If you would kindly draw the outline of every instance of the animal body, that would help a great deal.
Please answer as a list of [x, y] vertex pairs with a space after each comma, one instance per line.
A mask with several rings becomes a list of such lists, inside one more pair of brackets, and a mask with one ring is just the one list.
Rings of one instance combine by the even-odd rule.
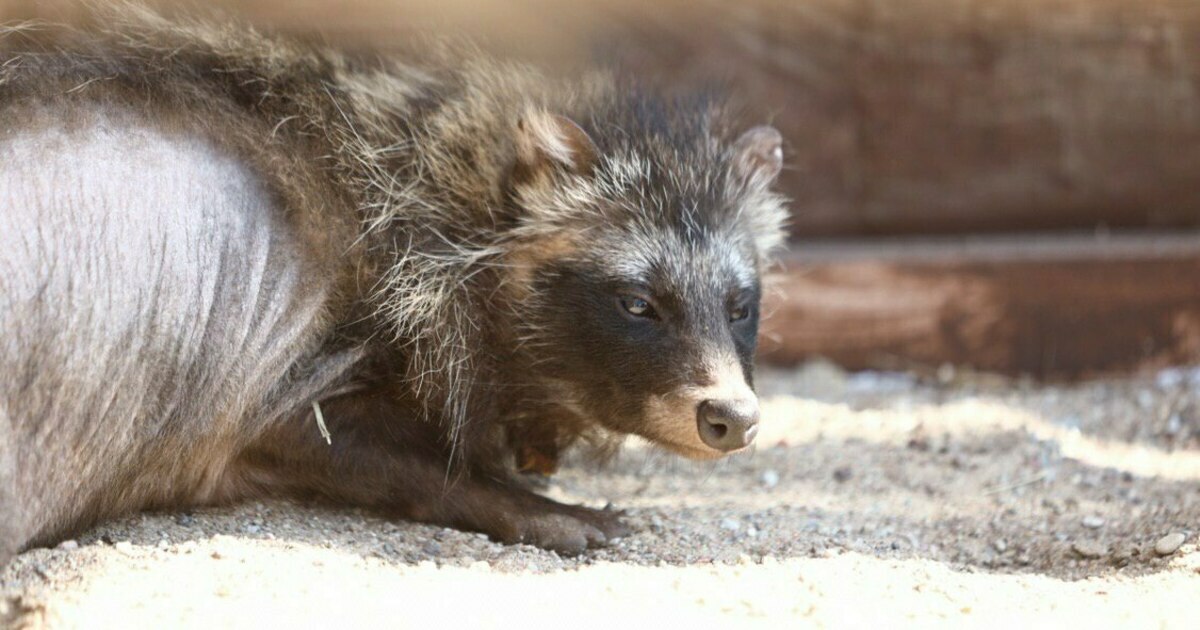
[[371, 509], [386, 515], [483, 532], [497, 539], [577, 553], [621, 533], [619, 514], [557, 503], [529, 491], [513, 474], [519, 467], [551, 471], [559, 453], [575, 445], [606, 449], [631, 432], [688, 458], [715, 458], [750, 444], [759, 414], [751, 380], [763, 265], [782, 238], [784, 200], [770, 190], [782, 158], [779, 134], [769, 127], [737, 128], [730, 108], [714, 97], [667, 97], [607, 72], [562, 82], [452, 46], [428, 42], [391, 56], [346, 53], [221, 22], [179, 21], [135, 11], [107, 16], [92, 27], [24, 26], [4, 31], [0, 58], [0, 561], [27, 546], [49, 543], [105, 518], [134, 511], [220, 503], [265, 496], [308, 497]]

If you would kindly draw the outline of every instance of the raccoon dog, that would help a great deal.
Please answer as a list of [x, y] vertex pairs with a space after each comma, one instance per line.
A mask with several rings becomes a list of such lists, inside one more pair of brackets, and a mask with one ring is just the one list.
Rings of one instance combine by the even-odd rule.
[[609, 450], [622, 435], [635, 434], [687, 458], [714, 459], [752, 443], [759, 415], [751, 378], [760, 304], [760, 273], [783, 234], [784, 200], [770, 189], [782, 162], [781, 136], [769, 126], [736, 129], [730, 107], [714, 96], [668, 97], [609, 72], [562, 81], [455, 46], [426, 42], [389, 56], [344, 52], [217, 21], [181, 21], [135, 11], [77, 28], [27, 25], [4, 30], [0, 51], [0, 535], [0, 559], [122, 513], [278, 496], [313, 498], [573, 553], [621, 535], [619, 513], [557, 503], [526, 490], [515, 470], [552, 471], [559, 453], [575, 445]]

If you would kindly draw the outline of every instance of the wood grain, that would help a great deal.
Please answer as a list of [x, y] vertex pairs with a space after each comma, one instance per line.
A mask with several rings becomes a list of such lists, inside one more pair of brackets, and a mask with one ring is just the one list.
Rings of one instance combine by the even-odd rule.
[[787, 364], [822, 355], [850, 368], [936, 366], [947, 363], [1014, 375], [1025, 374], [1043, 378], [1076, 378], [1200, 360], [1200, 239], [1190, 235], [1159, 239], [1117, 238], [1104, 242], [1056, 237], [1034, 246], [1015, 241], [936, 242], [922, 241], [881, 249], [861, 244], [827, 245], [815, 252], [792, 252], [775, 281], [765, 309], [769, 316], [764, 324], [763, 355], [767, 362]]

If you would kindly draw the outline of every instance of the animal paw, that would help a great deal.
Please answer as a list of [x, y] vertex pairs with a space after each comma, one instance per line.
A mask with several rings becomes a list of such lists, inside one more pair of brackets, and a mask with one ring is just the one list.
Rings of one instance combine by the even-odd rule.
[[591, 548], [599, 547], [628, 534], [629, 530], [621, 521], [622, 512], [609, 508], [598, 510], [577, 506], [554, 504], [551, 509], [514, 518], [510, 523], [514, 531], [503, 537], [508, 542], [529, 544], [568, 555], [577, 555]]

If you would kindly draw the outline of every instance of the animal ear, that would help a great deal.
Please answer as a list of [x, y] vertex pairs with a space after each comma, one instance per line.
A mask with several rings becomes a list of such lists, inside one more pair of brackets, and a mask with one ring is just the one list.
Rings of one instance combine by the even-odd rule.
[[548, 167], [557, 166], [579, 175], [587, 175], [591, 173], [598, 159], [598, 151], [592, 140], [580, 126], [567, 117], [533, 109], [518, 121], [516, 132], [517, 164], [524, 175], [532, 175]]
[[777, 177], [782, 167], [783, 154], [782, 147], [782, 137], [779, 131], [770, 126], [765, 125], [755, 127], [742, 134], [732, 147], [734, 166], [737, 175], [745, 181], [768, 185]]

